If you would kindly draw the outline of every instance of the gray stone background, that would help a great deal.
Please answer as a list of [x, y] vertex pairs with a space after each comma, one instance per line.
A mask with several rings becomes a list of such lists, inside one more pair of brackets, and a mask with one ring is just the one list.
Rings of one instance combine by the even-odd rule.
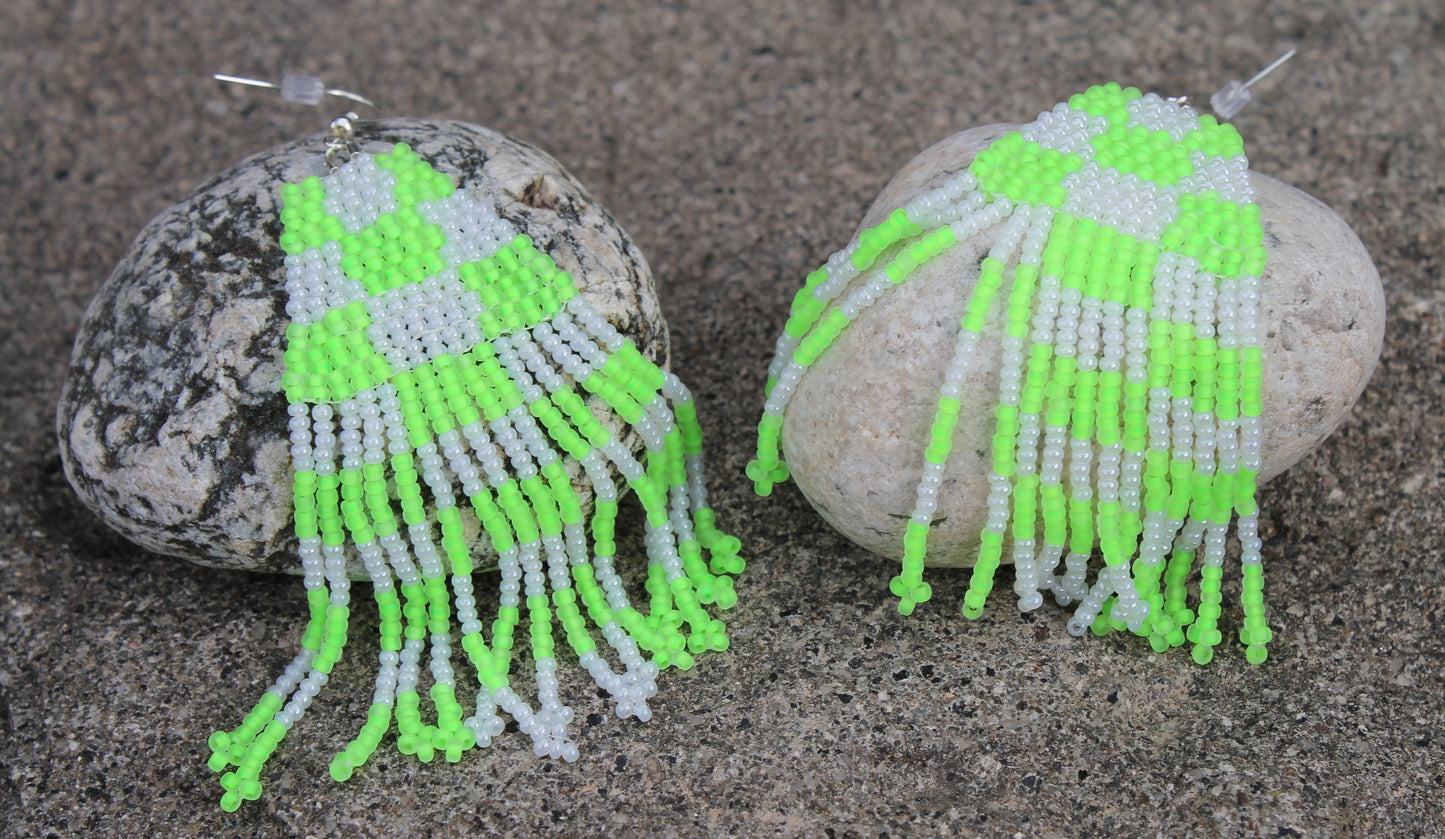
[[[28, 836], [497, 835], [1438, 836], [1445, 832], [1445, 578], [1441, 534], [1444, 323], [1441, 119], [1445, 111], [1445, 8], [1434, 0], [1324, 4], [1295, 0], [1185, 4], [828, 2], [400, 3], [321, 4], [10, 0], [0, 10], [0, 742], [0, 833]], [[473, 120], [539, 145], [567, 165], [619, 219], [650, 259], [672, 330], [674, 366], [699, 396], [720, 523], [743, 538], [751, 561], [732, 620], [732, 649], [664, 679], [651, 723], [618, 722], [572, 672], [563, 677], [583, 758], [571, 766], [536, 758], [520, 734], [454, 764], [421, 765], [387, 747], [345, 786], [326, 777], [326, 762], [358, 725], [371, 692], [373, 620], [362, 608], [349, 657], [267, 771], [264, 799], [226, 816], [204, 757], [208, 732], [232, 726], [292, 653], [305, 606], [297, 580], [209, 570], [143, 552], [102, 528], [75, 499], [61, 475], [52, 417], [74, 330], [89, 298], [148, 218], [245, 154], [312, 131], [330, 114], [207, 81], [214, 71], [265, 75], [306, 71], [377, 98], [391, 114]], [[768, 351], [803, 275], [842, 243], [882, 184], [921, 148], [973, 124], [1023, 120], [1086, 85], [1108, 79], [1202, 97], [1294, 45], [1301, 53], [1237, 121], [1255, 167], [1322, 198], [1351, 222], [1381, 269], [1391, 310], [1384, 359], [1350, 419], [1328, 443], [1262, 492], [1273, 646], [1268, 664], [1251, 668], [1234, 644], [1201, 669], [1183, 653], [1155, 656], [1139, 638], [1070, 639], [1057, 607], [1020, 617], [1001, 596], [977, 623], [958, 617], [966, 572], [931, 571], [935, 599], [905, 620], [885, 589], [895, 569], [833, 534], [791, 486], [758, 500], [744, 479]]]

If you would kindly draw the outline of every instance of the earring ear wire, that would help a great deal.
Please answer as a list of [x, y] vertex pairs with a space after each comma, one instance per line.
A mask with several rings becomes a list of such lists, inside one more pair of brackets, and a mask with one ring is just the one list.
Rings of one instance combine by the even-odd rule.
[[1232, 79], [1211, 96], [1210, 104], [1219, 117], [1226, 120], [1231, 119], [1251, 101], [1252, 97], [1248, 89], [1279, 67], [1295, 55], [1296, 50], [1292, 48], [1258, 72], [1247, 81], [1242, 83], [1237, 79]]
[[[379, 110], [375, 102], [354, 92], [333, 88], [327, 88], [319, 77], [296, 74], [286, 74], [279, 85], [272, 82], [224, 74], [212, 74], [214, 79], [221, 82], [278, 90], [285, 101], [316, 106], [326, 94], [349, 100]], [[326, 148], [325, 159], [329, 173], [334, 173], [349, 161], [356, 150], [354, 140], [355, 130], [360, 118], [354, 111], [349, 111], [331, 121], [324, 143]]]
[[379, 109], [375, 102], [354, 92], [332, 88], [327, 88], [319, 77], [296, 74], [286, 74], [280, 84], [267, 81], [216, 73], [212, 75], [216, 81], [277, 90], [285, 101], [308, 105], [318, 105], [324, 95], [330, 95], [349, 100], [375, 109]]

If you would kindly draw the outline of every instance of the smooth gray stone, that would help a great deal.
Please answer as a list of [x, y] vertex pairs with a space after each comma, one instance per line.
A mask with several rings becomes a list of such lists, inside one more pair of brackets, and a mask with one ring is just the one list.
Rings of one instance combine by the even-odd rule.
[[[901, 559], [903, 534], [913, 510], [928, 433], [938, 401], [938, 388], [952, 355], [959, 323], [981, 261], [996, 238], [997, 226], [931, 260], [861, 314], [803, 377], [785, 415], [781, 441], [785, 459], [800, 490], [827, 521], [859, 545], [888, 557]], [[1270, 257], [1261, 288], [1262, 325], [1265, 329], [1263, 398], [1265, 422], [1263, 481], [1281, 473], [1322, 442], [1343, 421], [1373, 372], [1381, 352], [1385, 325], [1384, 295], [1379, 276], [1364, 246], [1339, 216], [1311, 195], [1253, 171]], [[953, 567], [972, 566], [985, 519], [1003, 323], [995, 316], [984, 335], [969, 378], [929, 542], [927, 565]], [[978, 126], [924, 150], [895, 176], [868, 210], [859, 230], [879, 223], [889, 214], [968, 166], [976, 153], [1017, 125]]]
[[[283, 254], [277, 242], [279, 186], [325, 172], [321, 134], [256, 154], [202, 185], [194, 195], [169, 208], [147, 225], [90, 305], [78, 334], [57, 414], [60, 450], [67, 478], [82, 500], [110, 526], [145, 548], [211, 566], [270, 571], [299, 571], [291, 525], [291, 472], [285, 401], [279, 389], [285, 326]], [[529, 145], [469, 123], [393, 119], [363, 122], [358, 132], [360, 150], [379, 154], [401, 140], [475, 196], [488, 200], [572, 276], [586, 299], [650, 359], [665, 364], [668, 337], [645, 259], [622, 228], [555, 159]], [[640, 441], [617, 420], [611, 425], [635, 451]], [[352, 577], [366, 577], [358, 561], [353, 560]], [[590, 490], [583, 481], [575, 483], [590, 504]], [[479, 569], [496, 556], [478, 553]]]

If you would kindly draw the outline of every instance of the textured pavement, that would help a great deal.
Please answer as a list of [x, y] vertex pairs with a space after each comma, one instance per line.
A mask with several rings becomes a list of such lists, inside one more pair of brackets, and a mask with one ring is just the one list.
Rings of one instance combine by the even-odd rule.
[[[1445, 9], [1437, 2], [1212, 4], [998, 3], [971, 12], [944, 2], [561, 3], [557, 2], [320, 4], [12, 1], [0, 9], [0, 708], [0, 833], [19, 836], [720, 835], [753, 836], [1439, 836], [1445, 833], [1445, 456], [1444, 294]], [[360, 608], [349, 656], [268, 768], [263, 800], [223, 815], [203, 744], [212, 729], [231, 726], [290, 657], [304, 618], [298, 580], [204, 569], [137, 549], [101, 526], [70, 492], [60, 468], [52, 419], [75, 329], [87, 303], [147, 219], [244, 155], [315, 130], [331, 113], [208, 82], [209, 72], [274, 76], [305, 71], [378, 100], [388, 114], [472, 120], [538, 145], [564, 163], [622, 223], [650, 261], [673, 338], [673, 366], [698, 396], [719, 523], [743, 539], [750, 562], [731, 621], [732, 649], [663, 679], [651, 722], [618, 721], [564, 664], [581, 759], [572, 765], [536, 758], [520, 733], [453, 764], [418, 764], [385, 744], [371, 765], [343, 786], [326, 776], [329, 757], [351, 736], [370, 698], [374, 620]], [[1206, 669], [1132, 638], [1069, 638], [1058, 607], [1020, 617], [1002, 595], [976, 623], [958, 616], [967, 572], [931, 571], [934, 600], [902, 619], [886, 586], [896, 569], [835, 535], [790, 485], [760, 500], [745, 479], [766, 359], [802, 276], [843, 243], [876, 192], [917, 151], [970, 125], [1026, 119], [1086, 85], [1109, 79], [1202, 100], [1229, 78], [1244, 78], [1290, 46], [1301, 52], [1237, 120], [1254, 166], [1331, 204], [1354, 228], [1380, 267], [1391, 319], [1380, 368], [1344, 426], [1317, 451], [1261, 492], [1272, 644], [1270, 661], [1255, 668], [1229, 643]]]

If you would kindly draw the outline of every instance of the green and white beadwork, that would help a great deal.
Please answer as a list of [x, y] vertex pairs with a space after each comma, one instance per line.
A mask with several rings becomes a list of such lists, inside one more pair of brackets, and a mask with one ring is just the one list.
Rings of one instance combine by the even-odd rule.
[[[769, 373], [757, 455], [747, 472], [762, 496], [789, 474], [778, 449], [786, 408], [801, 377], [859, 313], [931, 258], [985, 230], [999, 229], [966, 308], [928, 437], [915, 506], [904, 536], [902, 571], [890, 584], [904, 615], [932, 595], [922, 576], [930, 530], [957, 420], [963, 394], [990, 312], [1002, 307], [1002, 360], [989, 490], [987, 519], [962, 611], [970, 619], [980, 615], [1010, 536], [1019, 610], [1035, 609], [1050, 591], [1061, 605], [1078, 604], [1067, 628], [1074, 635], [1128, 628], [1162, 651], [1191, 642], [1195, 661], [1207, 664], [1220, 640], [1221, 586], [1229, 526], [1235, 515], [1241, 548], [1243, 624], [1239, 636], [1250, 662], [1263, 662], [1268, 642], [1255, 489], [1261, 462], [1262, 363], [1259, 294], [1267, 257], [1259, 211], [1238, 132], [1177, 102], [1110, 84], [1091, 88], [994, 142], [954, 179], [866, 230], [811, 275], [796, 297]], [[1200, 580], [1197, 602], [1191, 608], [1186, 588], [1198, 560]], [[1097, 550], [1104, 563], [1089, 584], [1089, 559]]]
[[[724, 625], [703, 607], [731, 608], [737, 601], [731, 578], [743, 569], [738, 540], [717, 531], [706, 495], [699, 429], [691, 396], [680, 380], [652, 363], [587, 304], [566, 272], [485, 202], [460, 190], [402, 143], [383, 155], [358, 154], [329, 176], [284, 186], [282, 216], [288, 316], [283, 386], [289, 405], [295, 525], [311, 611], [300, 652], [236, 730], [212, 734], [210, 767], [220, 772], [226, 811], [260, 795], [260, 769], [326, 681], [346, 642], [350, 600], [347, 559], [359, 555], [370, 577], [380, 617], [380, 668], [367, 721], [331, 764], [333, 778], [344, 780], [371, 755], [395, 720], [399, 750], [427, 762], [440, 752], [450, 761], [501, 734], [505, 712], [532, 738], [536, 754], [575, 761], [578, 750], [566, 731], [573, 712], [559, 701], [553, 617], [585, 670], [614, 699], [617, 715], [646, 721], [660, 667], [691, 668], [693, 654], [728, 647]], [[649, 613], [633, 608], [615, 566], [614, 528], [620, 492], [614, 468], [639, 499], [646, 514]], [[488, 628], [481, 619], [473, 589], [468, 517], [500, 557], [500, 605]], [[535, 709], [511, 688], [514, 640], [526, 615], [539, 705]], [[451, 660], [453, 626], [478, 679], [474, 713], [464, 712]], [[647, 451], [639, 461], [595, 412], [600, 404], [636, 431]], [[594, 503], [589, 524], [567, 464], [576, 463], [592, 485]], [[427, 648], [435, 722], [422, 721], [421, 672]], [[619, 673], [599, 651], [588, 618], [622, 667]]]

